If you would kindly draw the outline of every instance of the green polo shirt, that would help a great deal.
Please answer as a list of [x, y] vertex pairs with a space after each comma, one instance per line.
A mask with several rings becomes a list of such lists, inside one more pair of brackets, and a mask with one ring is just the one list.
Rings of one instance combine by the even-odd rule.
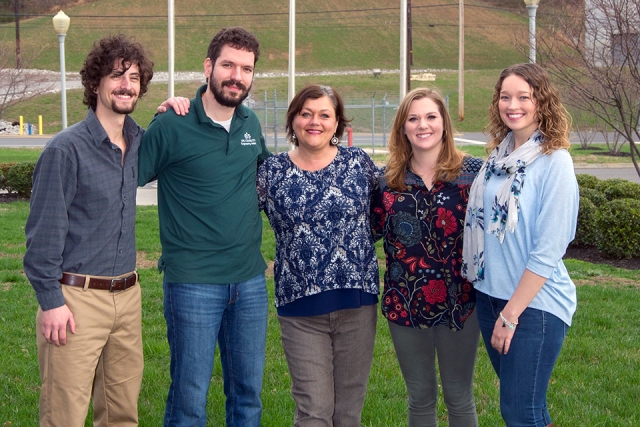
[[189, 113], [183, 117], [172, 111], [155, 116], [144, 135], [139, 152], [139, 185], [143, 186], [156, 176], [158, 177], [158, 203], [162, 252], [158, 267], [160, 271], [164, 271], [166, 281], [173, 283], [233, 283], [247, 280], [265, 271], [266, 265], [260, 252], [262, 224], [256, 193], [256, 173], [258, 164], [270, 155], [265, 145], [259, 121], [254, 112], [242, 105], [235, 109], [229, 132], [205, 115], [201, 96], [207, 88], [206, 84], [200, 88], [191, 103]]

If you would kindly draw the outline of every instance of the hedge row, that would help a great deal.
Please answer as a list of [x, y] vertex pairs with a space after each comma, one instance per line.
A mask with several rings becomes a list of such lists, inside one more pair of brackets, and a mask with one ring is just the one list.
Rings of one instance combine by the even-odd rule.
[[601, 180], [594, 176], [581, 174], [576, 176], [580, 187], [580, 203], [576, 236], [572, 244], [580, 246], [594, 246], [603, 256], [619, 259], [640, 256], [640, 184], [621, 179], [613, 179]]
[[35, 166], [35, 162], [24, 162], [20, 163], [8, 163], [0, 164], [0, 190], [5, 190], [10, 193], [16, 193], [22, 197], [28, 197], [31, 195], [32, 185], [32, 177]]

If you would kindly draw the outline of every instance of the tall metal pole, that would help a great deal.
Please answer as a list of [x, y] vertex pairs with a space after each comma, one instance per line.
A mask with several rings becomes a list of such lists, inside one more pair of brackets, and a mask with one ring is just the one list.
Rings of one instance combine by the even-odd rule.
[[174, 77], [175, 55], [175, 15], [174, 0], [168, 0], [168, 98], [174, 97]]
[[528, 11], [529, 19], [529, 44], [530, 42], [529, 57], [530, 63], [536, 63], [536, 35], [535, 37], [536, 29], [536, 16], [538, 5], [536, 4], [527, 4], [526, 6]]
[[289, 3], [289, 56], [288, 79], [288, 104], [290, 104], [295, 94], [295, 39], [296, 21], [295, 0], [290, 0]]
[[65, 37], [70, 25], [70, 19], [63, 11], [59, 11], [52, 19], [55, 30], [58, 36], [60, 56], [60, 70], [61, 90], [62, 112], [62, 129], [67, 129], [66, 88], [66, 81], [65, 58], [64, 45]]
[[459, 120], [462, 121], [464, 120], [464, 0], [460, 0], [459, 3], [459, 77], [458, 94], [459, 92], [458, 110]]
[[401, 0], [400, 19], [400, 80], [399, 99], [402, 100], [405, 96], [407, 92], [407, 72], [408, 68], [407, 51], [407, 18], [408, 16], [407, 11], [408, 9], [407, 0]]
[[21, 68], [21, 57], [20, 40], [19, 9], [18, 0], [14, 0], [15, 25], [16, 31], [16, 68], [19, 69]]
[[65, 52], [64, 43], [66, 34], [58, 34], [60, 57], [60, 68], [61, 90], [62, 116], [62, 129], [67, 129], [67, 112], [66, 89], [66, 80], [65, 57]]

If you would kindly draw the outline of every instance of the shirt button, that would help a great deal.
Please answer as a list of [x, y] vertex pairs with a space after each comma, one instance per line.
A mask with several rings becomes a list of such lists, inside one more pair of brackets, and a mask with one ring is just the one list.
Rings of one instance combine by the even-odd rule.
[[124, 251], [121, 249], [120, 248], [119, 253], [122, 253]]

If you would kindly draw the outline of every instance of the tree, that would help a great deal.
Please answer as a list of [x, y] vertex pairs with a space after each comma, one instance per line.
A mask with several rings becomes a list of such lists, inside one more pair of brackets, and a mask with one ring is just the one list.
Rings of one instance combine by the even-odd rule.
[[3, 119], [3, 113], [8, 107], [30, 99], [36, 96], [53, 90], [56, 86], [56, 81], [55, 74], [47, 71], [27, 69], [29, 65], [34, 58], [36, 58], [37, 54], [28, 54], [22, 51], [22, 67], [18, 69], [15, 66], [15, 50], [0, 46], [0, 119]]
[[640, 148], [634, 140], [640, 140], [640, 0], [586, 0], [584, 5], [576, 6], [573, 2], [563, 4], [560, 10], [545, 18], [544, 25], [539, 27], [537, 33], [537, 50], [539, 63], [546, 68], [560, 88], [565, 103], [580, 111], [591, 114], [599, 121], [621, 135], [630, 144], [631, 158], [636, 170], [640, 176]]

